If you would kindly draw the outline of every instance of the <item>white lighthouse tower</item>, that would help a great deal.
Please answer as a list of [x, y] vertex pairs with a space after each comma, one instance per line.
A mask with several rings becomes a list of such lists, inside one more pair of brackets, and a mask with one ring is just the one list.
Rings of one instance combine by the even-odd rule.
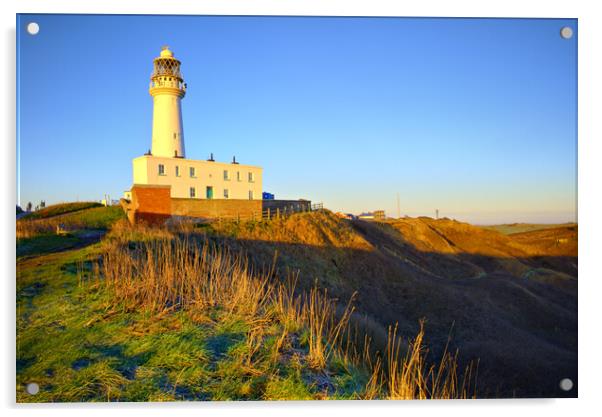
[[180, 61], [175, 58], [167, 46], [163, 46], [159, 57], [154, 59], [154, 66], [149, 89], [149, 93], [153, 98], [153, 113], [152, 146], [151, 155], [161, 157], [175, 157], [184, 158], [185, 154], [181, 108], [181, 99], [185, 96], [186, 88], [180, 69]]

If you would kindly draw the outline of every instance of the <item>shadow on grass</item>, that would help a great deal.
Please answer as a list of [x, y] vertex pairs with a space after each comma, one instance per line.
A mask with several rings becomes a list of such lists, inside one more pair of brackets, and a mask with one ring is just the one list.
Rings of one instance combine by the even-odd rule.
[[559, 389], [558, 382], [564, 378], [577, 379], [577, 258], [568, 256], [498, 257], [467, 253], [449, 254], [421, 251], [409, 244], [395, 240], [383, 234], [368, 239], [375, 249], [369, 250], [240, 239], [212, 235], [208, 239], [215, 245], [244, 253], [256, 271], [268, 270], [276, 254], [277, 276], [281, 279], [290, 271], [299, 271], [298, 289], [305, 292], [317, 281], [320, 287], [328, 288], [330, 295], [344, 302], [357, 290], [357, 317], [368, 315], [368, 331], [382, 352], [387, 326], [398, 322], [401, 335], [408, 339], [416, 334], [418, 320], [427, 318], [425, 341], [433, 358], [439, 358], [447, 345], [451, 351], [459, 350], [461, 368], [471, 361], [479, 361], [479, 397], [577, 397], [577, 387], [568, 393]]
[[99, 242], [106, 232], [105, 230], [83, 230], [63, 235], [49, 234], [41, 235], [34, 237], [17, 239], [16, 246], [16, 256], [18, 261], [37, 256], [64, 251], [68, 250], [81, 248]]

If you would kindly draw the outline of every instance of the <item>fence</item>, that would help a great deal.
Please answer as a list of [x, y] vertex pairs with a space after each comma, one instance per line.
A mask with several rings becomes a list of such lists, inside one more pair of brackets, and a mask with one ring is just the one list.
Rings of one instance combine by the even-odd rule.
[[312, 204], [303, 202], [305, 203], [300, 204], [296, 203], [288, 204], [281, 207], [269, 208], [263, 210], [262, 215], [262, 219], [269, 220], [275, 218], [281, 218], [286, 217], [295, 213], [299, 213], [306, 212], [315, 211], [323, 209], [323, 203]]

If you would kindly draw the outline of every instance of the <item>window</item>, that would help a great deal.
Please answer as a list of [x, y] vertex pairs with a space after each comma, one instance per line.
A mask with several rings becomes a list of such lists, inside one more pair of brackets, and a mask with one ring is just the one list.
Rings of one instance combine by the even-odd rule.
[[159, 164], [158, 167], [158, 175], [162, 176], [165, 175], [165, 168], [163, 164]]
[[179, 177], [180, 175], [179, 166], [175, 166], [175, 173], [176, 177]]
[[253, 172], [249, 172], [248, 175], [248, 181], [250, 182], [254, 182], [254, 174]]
[[237, 171], [237, 181], [241, 181], [241, 176], [239, 171]]
[[196, 177], [195, 174], [195, 169], [194, 167], [190, 167], [189, 169], [189, 173], [191, 178], [195, 178]]
[[251, 190], [250, 189], [248, 194], [249, 196], [249, 200], [253, 200], [253, 191]]
[[229, 198], [229, 191], [228, 189], [224, 189], [223, 194], [224, 198], [227, 199]]
[[224, 180], [229, 181], [230, 179], [229, 172], [228, 170], [224, 170], [223, 172], [223, 176]]
[[195, 187], [190, 187], [190, 198], [195, 198], [196, 196], [196, 192]]

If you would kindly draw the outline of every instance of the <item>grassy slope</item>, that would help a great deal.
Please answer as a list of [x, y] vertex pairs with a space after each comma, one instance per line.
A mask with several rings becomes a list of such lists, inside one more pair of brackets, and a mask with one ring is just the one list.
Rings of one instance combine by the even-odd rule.
[[85, 210], [63, 215], [57, 217], [61, 222], [78, 224], [79, 223], [84, 224], [86, 229], [107, 229], [118, 220], [126, 218], [122, 208], [118, 206], [109, 206], [107, 207], [96, 207]]
[[[44, 235], [31, 239], [22, 239], [18, 246], [18, 253], [27, 253], [17, 261], [17, 401], [135, 401], [259, 399], [311, 399], [324, 397], [324, 376], [312, 370], [302, 361], [308, 350], [307, 333], [301, 328], [294, 339], [287, 339], [279, 349], [291, 358], [285, 361], [275, 360], [274, 349], [284, 331], [277, 322], [265, 326], [263, 340], [258, 351], [250, 353], [249, 332], [258, 326], [252, 318], [225, 312], [218, 307], [199, 312], [178, 311], [160, 317], [139, 311], [124, 311], [101, 286], [80, 285], [80, 270], [88, 276], [91, 265], [102, 253], [101, 242], [80, 248], [78, 235], [57, 236]], [[357, 398], [367, 382], [367, 375], [334, 357], [327, 367], [328, 398]], [[41, 392], [33, 398], [25, 392], [25, 385], [33, 381], [41, 385]], [[91, 209], [79, 214], [92, 221], [91, 226], [98, 227], [98, 213]], [[245, 367], [245, 359], [253, 354], [253, 368]]]
[[96, 202], [75, 202], [71, 203], [64, 203], [52, 205], [26, 215], [22, 218], [31, 220], [38, 219], [47, 218], [63, 214], [91, 208], [96, 207], [101, 207], [101, 204]]
[[[108, 293], [99, 290], [91, 293], [78, 285], [77, 264], [97, 258], [99, 245], [26, 259], [17, 266], [17, 314], [18, 318], [17, 361], [17, 401], [134, 401], [260, 399], [306, 399], [319, 398], [323, 395], [318, 389], [319, 376], [298, 361], [276, 362], [272, 360], [274, 347], [282, 331], [276, 324], [268, 327], [253, 369], [244, 366], [244, 358], [249, 354], [248, 335], [254, 323], [247, 318], [229, 314], [217, 308], [199, 314], [180, 311], [160, 318], [140, 312], [125, 312], [115, 307]], [[329, 368], [330, 398], [356, 398], [366, 381], [366, 376], [335, 359]], [[307, 352], [306, 335], [301, 331], [299, 341], [287, 348], [301, 357]], [[27, 395], [23, 388], [31, 380], [43, 387], [41, 393], [34, 397]]]
[[[463, 360], [480, 358], [479, 380], [483, 395], [554, 396], [567, 395], [558, 389], [557, 381], [567, 374], [576, 379], [577, 305], [576, 253], [567, 244], [552, 253], [536, 239], [516, 238], [455, 221], [422, 218], [383, 223], [339, 220], [327, 213], [303, 214], [267, 224], [249, 222], [238, 224], [226, 222], [209, 226], [208, 235], [229, 237], [228, 245], [245, 250], [254, 264], [267, 265], [278, 254], [278, 268], [300, 269], [300, 285], [308, 286], [316, 280], [341, 299], [347, 299], [353, 291], [358, 291], [357, 309], [370, 315], [375, 338], [382, 337], [388, 324], [399, 322], [401, 334], [408, 337], [415, 333], [417, 320], [427, 317], [427, 343], [436, 357], [445, 346], [450, 329], [454, 328], [452, 346], [459, 349]], [[576, 242], [576, 228], [568, 231], [570, 242]]]
[[[479, 375], [483, 395], [504, 395], [516, 388], [516, 395], [558, 395], [556, 377], [571, 375], [576, 357], [576, 300], [574, 278], [565, 274], [559, 283], [559, 273], [527, 257], [533, 241], [523, 237], [514, 241], [493, 232], [482, 234], [468, 225], [411, 219], [400, 225], [342, 221], [327, 213], [307, 213], [269, 222], [222, 222], [194, 229], [221, 243], [246, 251], [253, 264], [266, 266], [272, 263], [276, 252], [279, 270], [300, 270], [300, 287], [308, 288], [315, 281], [345, 301], [353, 291], [359, 291], [358, 308], [375, 319], [371, 324], [377, 337], [389, 323], [400, 322], [400, 332], [408, 338], [416, 334], [418, 318], [427, 317], [427, 338], [434, 354], [445, 344], [450, 328], [455, 322], [452, 348], [459, 347], [464, 359], [481, 358]], [[91, 292], [78, 287], [77, 262], [98, 258], [100, 247], [96, 245], [52, 253], [70, 247], [69, 237], [41, 237], [38, 245], [17, 262], [18, 345], [17, 358], [18, 400], [25, 401], [224, 399], [288, 399], [318, 398], [324, 395], [319, 386], [324, 380], [294, 358], [302, 357], [308, 346], [302, 334], [288, 346], [291, 361], [273, 363], [271, 349], [281, 330], [276, 325], [268, 330], [258, 359], [259, 373], [241, 366], [241, 359], [248, 355], [248, 317], [225, 316], [218, 308], [199, 315], [180, 311], [160, 318], [141, 313], [116, 310], [108, 295], [99, 289]], [[366, 375], [335, 361], [329, 365], [329, 382], [336, 398], [355, 398], [365, 385]], [[24, 384], [33, 380], [42, 384], [42, 393], [32, 398], [24, 393]], [[486, 247], [471, 246], [470, 236], [474, 234], [488, 241]], [[87, 214], [79, 213], [94, 221], [99, 214]], [[492, 255], [506, 254], [502, 261]]]
[[512, 224], [506, 224], [485, 226], [481, 226], [483, 229], [492, 230], [499, 232], [503, 234], [508, 235], [518, 233], [530, 232], [535, 231], [547, 229], [552, 229], [562, 227], [566, 227], [577, 226], [573, 223], [561, 224], [542, 224], [520, 223], [514, 223]]
[[21, 244], [25, 245], [29, 244], [31, 238], [34, 243], [37, 237], [54, 234], [58, 225], [73, 233], [74, 235], [78, 235], [77, 231], [86, 230], [107, 230], [118, 220], [125, 218], [125, 214], [120, 207], [112, 206], [107, 207], [100, 206], [75, 211], [44, 218], [32, 219], [25, 217], [17, 220], [16, 224], [17, 232], [17, 247]]

